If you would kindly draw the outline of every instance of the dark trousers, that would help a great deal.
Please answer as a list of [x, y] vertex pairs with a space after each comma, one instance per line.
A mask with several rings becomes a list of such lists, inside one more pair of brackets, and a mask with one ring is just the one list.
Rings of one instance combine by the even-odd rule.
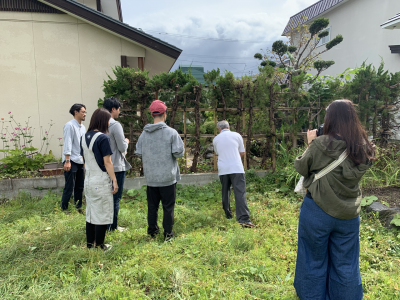
[[69, 200], [70, 200], [72, 193], [74, 193], [74, 200], [76, 208], [78, 209], [82, 207], [82, 200], [84, 185], [84, 164], [77, 164], [71, 161], [71, 168], [69, 172], [64, 172], [65, 182], [65, 186], [63, 192], [61, 203], [61, 209], [64, 210], [68, 209]]
[[322, 300], [329, 299], [333, 300], [337, 299], [344, 300], [361, 300], [363, 297], [363, 290], [359, 267], [359, 235], [360, 217], [348, 220], [338, 219], [331, 216], [324, 212], [312, 199], [305, 196], [300, 212], [298, 231], [298, 245], [294, 284], [297, 294], [300, 299], [309, 299]]
[[86, 222], [86, 228], [87, 244], [87, 248], [91, 248], [95, 245], [93, 244], [96, 243], [96, 247], [99, 247], [104, 244], [105, 237], [107, 228], [107, 225], [97, 225]]
[[241, 223], [246, 222], [250, 222], [250, 213], [247, 205], [246, 196], [246, 187], [245, 174], [238, 173], [236, 174], [228, 174], [219, 176], [222, 187], [222, 203], [224, 211], [227, 215], [231, 212], [230, 203], [231, 185], [233, 188], [235, 196], [236, 216], [237, 220]]
[[114, 209], [113, 224], [108, 225], [107, 229], [110, 230], [116, 230], [118, 226], [118, 215], [120, 203], [121, 197], [122, 199], [123, 188], [125, 177], [125, 171], [121, 171], [123, 172], [115, 172], [117, 183], [119, 188], [117, 193], [113, 195], [114, 207]]
[[163, 221], [164, 235], [171, 234], [174, 222], [174, 213], [176, 194], [176, 184], [171, 185], [163, 187], [153, 187], [147, 186], [148, 217], [148, 234], [153, 235], [159, 233], [159, 228], [157, 224], [159, 204], [161, 200], [162, 203], [163, 211]]

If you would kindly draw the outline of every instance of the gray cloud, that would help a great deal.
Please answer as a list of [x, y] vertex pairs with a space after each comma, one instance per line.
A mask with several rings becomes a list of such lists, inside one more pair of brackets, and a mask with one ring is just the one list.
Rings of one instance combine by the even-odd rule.
[[[273, 41], [284, 38], [280, 36], [290, 17], [310, 5], [316, 2], [316, 0], [249, 0], [245, 1], [233, 0], [222, 0], [216, 1], [204, 0], [200, 3], [180, 0], [164, 1], [140, 1], [122, 0], [123, 13], [125, 22], [132, 26], [141, 28], [146, 32], [178, 47], [183, 50], [182, 54], [175, 65], [174, 69], [183, 64], [203, 65], [207, 71], [216, 68], [232, 71], [237, 76], [257, 71], [258, 62], [253, 58], [254, 53], [270, 47]], [[210, 38], [242, 40], [242, 42], [215, 41], [203, 39], [192, 39], [161, 34], [166, 33]]]

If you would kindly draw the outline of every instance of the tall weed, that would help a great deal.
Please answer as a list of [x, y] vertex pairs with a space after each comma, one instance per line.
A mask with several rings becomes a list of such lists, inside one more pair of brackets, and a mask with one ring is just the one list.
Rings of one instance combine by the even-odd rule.
[[373, 163], [372, 167], [368, 169], [366, 173], [363, 177], [361, 182], [362, 186], [370, 187], [377, 186], [396, 186], [400, 185], [400, 152], [395, 148], [390, 148], [386, 149], [376, 147], [376, 156], [377, 160]]

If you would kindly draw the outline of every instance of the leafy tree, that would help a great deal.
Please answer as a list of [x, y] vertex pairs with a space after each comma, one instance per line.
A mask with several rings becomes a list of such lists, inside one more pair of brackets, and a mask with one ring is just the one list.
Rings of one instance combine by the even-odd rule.
[[[263, 55], [259, 53], [254, 54], [255, 59], [261, 60], [260, 73], [272, 67], [273, 69], [266, 72], [273, 72], [269, 77], [269, 94], [268, 98], [270, 110], [269, 119], [271, 131], [271, 143], [270, 147], [271, 151], [273, 169], [276, 164], [276, 158], [274, 146], [277, 134], [276, 130], [279, 122], [282, 118], [286, 119], [288, 129], [291, 133], [291, 138], [292, 142], [288, 145], [295, 147], [297, 146], [297, 133], [302, 125], [298, 122], [299, 116], [297, 109], [305, 105], [310, 104], [310, 100], [305, 89], [307, 85], [313, 84], [320, 74], [335, 63], [332, 61], [317, 60], [322, 53], [327, 52], [342, 41], [343, 37], [339, 35], [326, 45], [324, 50], [319, 51], [315, 51], [321, 38], [326, 36], [330, 33], [324, 29], [329, 25], [329, 20], [325, 18], [320, 18], [315, 20], [310, 25], [297, 25], [289, 34], [289, 41], [285, 42], [281, 40], [276, 41], [272, 44], [272, 48]], [[308, 122], [312, 123], [314, 118], [319, 116], [320, 109], [314, 114], [311, 110], [315, 108], [310, 108], [309, 113]], [[308, 76], [307, 72], [314, 68], [318, 73], [313, 77]], [[275, 107], [286, 107], [288, 108], [285, 112], [276, 111]]]

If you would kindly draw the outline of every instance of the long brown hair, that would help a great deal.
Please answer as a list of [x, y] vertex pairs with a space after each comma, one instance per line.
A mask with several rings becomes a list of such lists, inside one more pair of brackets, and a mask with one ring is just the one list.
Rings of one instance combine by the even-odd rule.
[[109, 111], [103, 108], [99, 108], [94, 111], [94, 112], [91, 118], [90, 123], [88, 130], [88, 132], [90, 131], [97, 130], [103, 133], [108, 133], [108, 123], [111, 117], [111, 115]]
[[329, 135], [331, 142], [338, 134], [346, 143], [348, 157], [357, 165], [364, 163], [368, 160], [374, 160], [374, 146], [369, 142], [367, 134], [360, 122], [352, 102], [346, 99], [333, 101], [328, 107], [324, 123], [324, 135]]

